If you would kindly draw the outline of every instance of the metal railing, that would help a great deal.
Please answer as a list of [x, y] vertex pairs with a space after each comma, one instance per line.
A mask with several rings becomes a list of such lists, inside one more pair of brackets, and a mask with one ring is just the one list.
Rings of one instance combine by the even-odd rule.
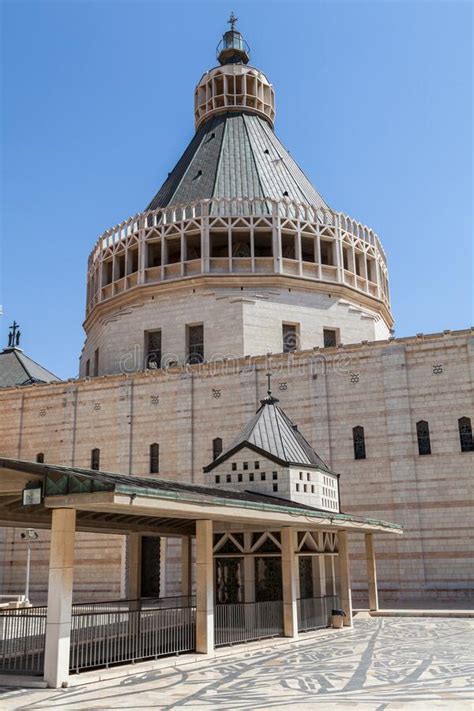
[[328, 627], [330, 623], [330, 619], [333, 608], [337, 608], [338, 604], [338, 600], [337, 596], [321, 596], [323, 597], [300, 598], [297, 602], [298, 626], [298, 631], [302, 632], [322, 628]]
[[[72, 609], [70, 661], [71, 669], [78, 671], [85, 668], [112, 664], [195, 650], [195, 596], [175, 597], [95, 601], [74, 603]], [[43, 673], [46, 626], [47, 606], [0, 610], [0, 673], [14, 673], [39, 674]]]
[[72, 614], [108, 612], [122, 612], [152, 609], [158, 609], [185, 607], [191, 607], [195, 606], [195, 596], [175, 596], [171, 597], [150, 597], [135, 599], [127, 599], [96, 601], [77, 602], [72, 605]]
[[195, 607], [180, 606], [120, 611], [110, 611], [74, 613], [72, 617], [70, 657], [70, 670], [77, 672], [90, 668], [136, 661], [195, 650]]
[[0, 611], [0, 672], [4, 673], [31, 674], [42, 674], [43, 670], [46, 624], [46, 608], [42, 607], [25, 608], [4, 610]]
[[215, 646], [220, 646], [283, 635], [283, 601], [266, 601], [266, 602], [219, 604], [215, 606]]

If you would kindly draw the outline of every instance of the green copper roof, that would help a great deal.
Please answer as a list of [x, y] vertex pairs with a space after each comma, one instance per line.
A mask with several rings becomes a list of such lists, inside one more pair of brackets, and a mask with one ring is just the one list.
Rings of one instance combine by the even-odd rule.
[[234, 491], [183, 483], [159, 478], [145, 478], [50, 464], [43, 464], [0, 457], [0, 468], [43, 477], [43, 491], [45, 496], [86, 495], [104, 492], [121, 493], [133, 497], [150, 497], [194, 503], [211, 504], [217, 506], [230, 506], [256, 510], [265, 510], [277, 513], [292, 513], [306, 516], [310, 519], [330, 519], [334, 522], [352, 522], [356, 524], [381, 526], [387, 529], [400, 532], [402, 527], [396, 524], [374, 519], [367, 519], [347, 514], [324, 511], [299, 503], [276, 497], [255, 493]]

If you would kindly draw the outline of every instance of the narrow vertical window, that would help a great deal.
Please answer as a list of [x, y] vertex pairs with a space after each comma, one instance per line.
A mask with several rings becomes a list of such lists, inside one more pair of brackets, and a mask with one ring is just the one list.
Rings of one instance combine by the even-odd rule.
[[461, 452], [469, 452], [474, 451], [474, 445], [472, 431], [471, 419], [467, 417], [463, 417], [458, 420], [459, 434], [460, 438]]
[[187, 362], [190, 364], [198, 364], [204, 362], [204, 328], [203, 324], [187, 326]]
[[100, 466], [100, 449], [96, 448], [95, 448], [91, 450], [91, 464], [90, 468], [93, 470], [99, 470]]
[[337, 333], [335, 329], [328, 329], [324, 328], [323, 331], [323, 340], [325, 348], [330, 347], [336, 347], [337, 343]]
[[42, 452], [38, 453], [37, 452], [36, 458], [36, 462], [39, 463], [44, 463], [44, 453]]
[[416, 423], [417, 438], [418, 442], [418, 447], [419, 455], [430, 455], [431, 453], [430, 435], [429, 430], [429, 426], [428, 422], [423, 420]]
[[354, 455], [354, 459], [359, 460], [366, 459], [365, 437], [364, 430], [363, 426], [357, 426], [353, 428], [353, 437]]
[[93, 377], [97, 377], [99, 373], [99, 349], [97, 348], [94, 353], [94, 366]]
[[87, 359], [85, 369], [85, 377], [90, 377], [90, 359]]
[[214, 438], [212, 442], [213, 460], [217, 459], [221, 454], [223, 449], [222, 439], [219, 437], [215, 438]]
[[155, 331], [149, 331], [145, 333], [145, 369], [157, 369], [161, 368], [162, 354], [162, 333], [160, 329]]
[[299, 343], [298, 333], [298, 329], [297, 325], [293, 324], [287, 324], [283, 323], [282, 326], [283, 352], [285, 353], [295, 351], [298, 349]]
[[151, 474], [159, 472], [159, 443], [154, 443], [150, 445], [149, 454], [149, 468]]

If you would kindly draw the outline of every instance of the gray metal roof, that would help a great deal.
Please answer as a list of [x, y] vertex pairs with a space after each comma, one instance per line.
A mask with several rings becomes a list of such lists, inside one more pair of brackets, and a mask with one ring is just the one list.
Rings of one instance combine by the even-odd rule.
[[59, 378], [24, 354], [22, 350], [17, 348], [8, 348], [0, 352], [0, 387], [9, 387], [21, 385], [26, 385], [38, 382], [43, 383], [51, 382], [60, 380]]
[[238, 198], [269, 198], [279, 200], [285, 198], [317, 207], [329, 207], [276, 136], [267, 121], [262, 117], [242, 111], [225, 113], [210, 118], [198, 130], [178, 162], [146, 209], [150, 210], [172, 205], [185, 204], [195, 201], [215, 197]]
[[330, 472], [328, 465], [322, 460], [302, 434], [278, 405], [278, 400], [270, 396], [261, 401], [261, 406], [253, 417], [243, 429], [237, 437], [223, 453], [204, 469], [209, 471], [226, 459], [239, 449], [245, 446], [254, 447], [268, 456], [284, 464], [291, 465], [315, 467]]

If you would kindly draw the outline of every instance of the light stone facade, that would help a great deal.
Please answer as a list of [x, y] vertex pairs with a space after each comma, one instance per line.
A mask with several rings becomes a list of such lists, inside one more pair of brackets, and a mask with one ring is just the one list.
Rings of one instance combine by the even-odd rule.
[[[92, 447], [100, 448], [100, 469], [141, 476], [149, 474], [149, 444], [160, 443], [160, 477], [206, 483], [203, 467], [212, 460], [212, 438], [221, 437], [225, 448], [254, 413], [266, 389], [266, 372], [270, 366], [274, 374], [272, 387], [286, 413], [333, 470], [340, 474], [341, 509], [350, 513], [396, 521], [405, 526], [405, 536], [377, 543], [378, 575], [382, 602], [390, 598], [469, 597], [473, 588], [472, 513], [474, 452], [461, 452], [457, 420], [465, 415], [474, 420], [474, 332], [469, 330], [299, 352], [295, 354], [235, 360], [185, 368], [175, 368], [0, 390], [0, 454], [14, 458], [35, 460], [37, 452], [44, 452], [46, 462], [89, 467]], [[81, 534], [76, 553], [78, 563], [75, 587], [82, 597], [115, 597], [124, 590], [125, 547], [122, 538]], [[18, 537], [11, 528], [2, 530], [1, 556], [4, 561], [2, 591], [21, 591], [24, 570]], [[41, 532], [41, 543], [35, 548], [32, 593], [40, 597], [46, 587], [47, 533]], [[353, 588], [356, 593], [365, 586], [365, 554], [362, 546], [351, 550]], [[429, 421], [432, 455], [418, 455], [415, 423], [420, 420]], [[367, 459], [355, 461], [351, 429], [359, 424], [365, 428]], [[173, 554], [168, 555], [169, 595], [173, 592]], [[179, 581], [179, 564], [176, 560], [175, 575]]]
[[198, 323], [204, 324], [204, 359], [231, 358], [283, 352], [282, 327], [284, 323], [294, 324], [297, 328], [299, 343], [302, 350], [323, 346], [323, 329], [335, 329], [340, 343], [349, 343], [360, 340], [372, 341], [389, 337], [389, 331], [383, 319], [369, 307], [359, 305], [357, 296], [351, 300], [328, 293], [322, 293], [308, 286], [307, 290], [293, 286], [255, 286], [216, 288], [210, 283], [208, 287], [181, 286], [162, 294], [159, 288], [136, 294], [136, 298], [129, 299], [119, 306], [112, 305], [94, 319], [88, 334], [87, 345], [81, 360], [81, 375], [85, 375], [85, 363], [93, 359], [95, 350], [99, 349], [99, 374], [128, 373], [143, 369], [146, 331], [161, 330], [163, 362], [183, 364], [186, 360], [186, 326]]
[[297, 502], [317, 508], [335, 512], [339, 511], [339, 502], [337, 476], [313, 467], [297, 466], [283, 466], [246, 447], [244, 447], [204, 474], [204, 483], [209, 486], [239, 491], [249, 491]]

